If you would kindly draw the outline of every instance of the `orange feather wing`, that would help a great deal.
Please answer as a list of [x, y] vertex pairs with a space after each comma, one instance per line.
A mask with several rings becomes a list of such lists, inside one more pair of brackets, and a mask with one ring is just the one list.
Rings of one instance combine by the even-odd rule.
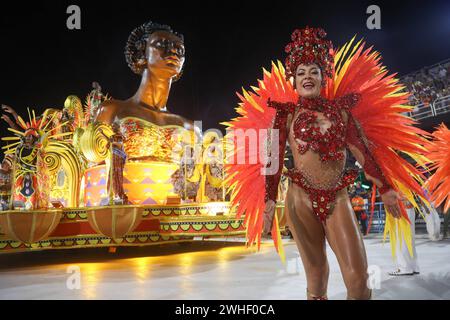
[[432, 134], [432, 140], [427, 144], [428, 149], [427, 156], [431, 163], [430, 170], [436, 170], [434, 174], [427, 180], [426, 185], [429, 189], [431, 193], [431, 199], [434, 203], [436, 207], [444, 203], [444, 212], [447, 212], [450, 208], [450, 130], [442, 123]]
[[[229, 154], [225, 168], [228, 177], [226, 183], [230, 187], [231, 195], [231, 204], [236, 207], [238, 217], [245, 215], [245, 222], [247, 229], [247, 245], [252, 246], [255, 242], [260, 247], [261, 236], [263, 225], [263, 213], [265, 206], [265, 178], [261, 171], [266, 167], [263, 161], [264, 147], [267, 137], [267, 129], [272, 127], [275, 114], [275, 109], [269, 107], [267, 103], [269, 99], [280, 102], [297, 102], [298, 96], [291, 83], [285, 80], [285, 73], [282, 63], [272, 63], [271, 72], [264, 70], [263, 80], [258, 80], [258, 87], [252, 87], [253, 91], [249, 92], [243, 89], [243, 94], [237, 94], [241, 102], [236, 110], [240, 116], [222, 124], [227, 125], [227, 141], [231, 142], [233, 149]], [[257, 138], [251, 145], [247, 143], [243, 146], [237, 145], [237, 135], [238, 131], [250, 133], [254, 132]], [[274, 222], [272, 236], [277, 250], [283, 258], [281, 239], [278, 228], [278, 221]]]

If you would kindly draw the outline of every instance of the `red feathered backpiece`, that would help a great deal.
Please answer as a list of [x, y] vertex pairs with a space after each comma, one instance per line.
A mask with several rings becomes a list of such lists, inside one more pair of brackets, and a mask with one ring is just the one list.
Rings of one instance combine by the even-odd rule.
[[[245, 224], [247, 228], [247, 243], [250, 247], [257, 242], [259, 250], [263, 223], [263, 213], [265, 206], [265, 178], [262, 172], [266, 166], [263, 160], [267, 138], [267, 129], [272, 127], [276, 110], [267, 105], [268, 100], [283, 102], [296, 102], [299, 98], [291, 83], [285, 80], [285, 70], [279, 61], [277, 65], [273, 62], [271, 72], [264, 70], [263, 80], [258, 80], [258, 87], [252, 87], [253, 92], [248, 92], [244, 90], [242, 95], [238, 94], [241, 101], [236, 111], [240, 116], [225, 124], [228, 128], [227, 140], [232, 142], [234, 150], [229, 156], [225, 169], [228, 177], [226, 183], [231, 189], [231, 204], [237, 207], [237, 218], [245, 214]], [[279, 253], [283, 257], [280, 235], [278, 229], [278, 222], [274, 221], [272, 233], [272, 237]], [[251, 136], [256, 133], [257, 140], [241, 146], [237, 144], [237, 136], [241, 133], [247, 133]], [[238, 163], [240, 155], [246, 160]], [[251, 160], [256, 158], [256, 162]]]
[[[423, 201], [427, 202], [422, 188], [425, 178], [422, 172], [418, 167], [425, 165], [426, 161], [425, 153], [428, 133], [416, 127], [417, 123], [407, 115], [407, 112], [412, 111], [413, 107], [407, 105], [409, 94], [396, 78], [396, 74], [389, 74], [385, 66], [381, 62], [381, 55], [370, 47], [366, 48], [362, 40], [354, 45], [354, 38], [335, 53], [335, 72], [333, 78], [328, 81], [323, 94], [329, 99], [337, 98], [349, 93], [358, 93], [362, 96], [360, 102], [350, 110], [353, 118], [359, 123], [367, 140], [369, 150], [389, 183], [400, 194], [404, 196], [418, 209], [418, 205], [414, 199], [414, 195], [419, 196]], [[412, 256], [411, 244], [410, 223], [404, 205], [400, 202], [402, 218], [397, 220], [390, 215], [386, 215], [385, 236], [390, 235], [392, 252], [395, 256], [396, 242], [405, 238], [408, 247]], [[412, 159], [413, 163], [406, 161], [404, 155]]]
[[351, 111], [352, 115], [359, 123], [370, 144], [370, 148], [376, 161], [391, 185], [398, 189], [406, 188], [425, 198], [421, 187], [424, 177], [420, 170], [400, 156], [400, 153], [406, 154], [414, 159], [418, 164], [424, 164], [426, 160], [424, 156], [426, 140], [424, 136], [430, 135], [414, 125], [418, 124], [411, 118], [405, 114], [414, 108], [407, 105], [409, 94], [395, 77], [395, 74], [388, 74], [387, 70], [381, 63], [381, 55], [370, 47], [365, 49], [365, 44], [360, 42], [353, 46], [353, 39], [335, 54], [335, 75], [327, 84], [324, 94], [328, 99], [334, 99], [353, 92], [361, 94], [361, 100]]
[[[360, 93], [361, 101], [351, 109], [352, 116], [360, 125], [367, 140], [368, 147], [390, 185], [405, 196], [415, 207], [414, 193], [426, 201], [421, 186], [425, 177], [418, 168], [401, 157], [400, 154], [405, 154], [421, 165], [427, 163], [424, 154], [427, 133], [414, 126], [416, 122], [405, 114], [414, 108], [406, 105], [409, 95], [395, 77], [395, 74], [390, 74], [382, 64], [380, 54], [365, 46], [361, 41], [355, 44], [353, 39], [335, 53], [333, 78], [328, 79], [322, 95], [329, 99], [335, 99], [350, 93]], [[265, 188], [265, 180], [260, 170], [266, 166], [259, 160], [255, 163], [236, 164], [236, 158], [243, 148], [246, 161], [262, 151], [261, 139], [267, 139], [267, 135], [259, 135], [256, 149], [246, 146], [234, 149], [229, 158], [229, 162], [225, 167], [228, 177], [228, 184], [232, 192], [231, 203], [237, 207], [237, 217], [244, 215], [247, 228], [247, 240], [249, 245], [257, 243], [259, 247], [263, 225], [263, 219]], [[261, 131], [272, 127], [276, 109], [268, 107], [267, 101], [288, 102], [297, 103], [298, 96], [291, 82], [286, 80], [283, 66], [279, 61], [277, 65], [273, 64], [271, 72], [264, 70], [264, 79], [258, 81], [258, 86], [251, 92], [243, 91], [243, 95], [238, 95], [241, 102], [236, 110], [240, 116], [225, 124], [230, 131], [227, 137], [236, 145], [235, 129]], [[394, 230], [396, 222], [386, 219], [386, 232], [391, 233], [391, 243], [400, 238]], [[277, 221], [275, 221], [272, 232], [272, 236], [278, 251], [281, 247]], [[400, 228], [407, 238], [408, 218], [403, 207]]]
[[431, 199], [436, 207], [444, 203], [444, 212], [447, 212], [450, 208], [450, 130], [442, 123], [432, 134], [432, 139], [427, 146], [428, 150], [427, 156], [431, 163], [430, 170], [436, 170], [432, 176], [427, 180], [426, 185], [429, 189], [431, 193]]

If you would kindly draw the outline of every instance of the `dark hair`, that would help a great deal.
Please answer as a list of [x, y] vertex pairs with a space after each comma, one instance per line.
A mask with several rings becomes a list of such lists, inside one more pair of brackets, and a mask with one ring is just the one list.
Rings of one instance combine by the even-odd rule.
[[145, 68], [145, 52], [147, 45], [147, 40], [151, 34], [157, 31], [166, 31], [172, 33], [180, 38], [184, 42], [184, 36], [172, 30], [170, 26], [152, 22], [153, 21], [149, 21], [133, 30], [128, 39], [125, 48], [125, 54], [126, 60], [128, 65], [134, 73], [138, 74], [142, 74]]

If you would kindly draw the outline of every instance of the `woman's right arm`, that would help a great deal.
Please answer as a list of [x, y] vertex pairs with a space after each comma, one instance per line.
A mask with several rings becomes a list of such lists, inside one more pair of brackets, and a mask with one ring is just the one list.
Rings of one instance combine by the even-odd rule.
[[269, 101], [269, 106], [276, 108], [277, 110], [272, 130], [278, 130], [278, 139], [275, 138], [273, 134], [269, 137], [270, 141], [271, 150], [277, 150], [274, 155], [271, 152], [271, 162], [268, 166], [272, 166], [272, 162], [276, 162], [277, 169], [275, 173], [268, 173], [265, 177], [265, 200], [266, 204], [264, 212], [264, 224], [263, 235], [268, 235], [270, 232], [272, 227], [275, 210], [278, 191], [278, 187], [284, 163], [284, 157], [286, 146], [287, 138], [294, 108], [292, 104], [281, 104]]

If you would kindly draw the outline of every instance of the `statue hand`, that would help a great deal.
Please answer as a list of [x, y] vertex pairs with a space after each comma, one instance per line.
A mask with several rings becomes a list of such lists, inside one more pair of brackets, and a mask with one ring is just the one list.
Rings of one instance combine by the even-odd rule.
[[10, 117], [4, 114], [1, 117], [1, 119], [8, 123], [9, 126], [14, 129], [19, 130], [18, 126], [12, 121]]
[[262, 236], [265, 237], [269, 236], [270, 231], [271, 233], [272, 228], [275, 211], [276, 203], [272, 200], [268, 200], [266, 203], [264, 211], [264, 215], [263, 230]]
[[401, 201], [401, 197], [399, 195], [395, 190], [392, 189], [387, 192], [381, 195], [381, 198], [386, 208], [389, 212], [394, 218], [400, 218], [401, 216], [401, 212], [399, 204], [399, 201]]
[[3, 104], [1, 106], [4, 111], [11, 114], [15, 114], [16, 113], [14, 109], [11, 107], [7, 105]]
[[100, 87], [99, 83], [94, 81], [93, 83], [92, 81], [92, 88], [96, 90], [100, 90], [99, 91], [101, 90], [101, 85]]

